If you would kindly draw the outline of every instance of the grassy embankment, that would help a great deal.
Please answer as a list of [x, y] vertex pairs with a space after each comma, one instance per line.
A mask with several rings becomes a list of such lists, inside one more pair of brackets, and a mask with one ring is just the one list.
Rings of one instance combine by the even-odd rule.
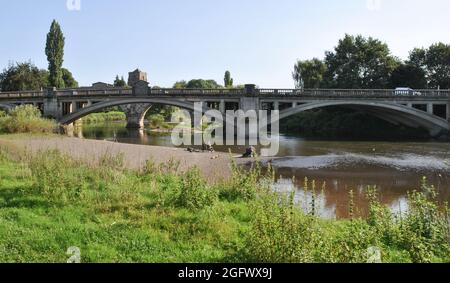
[[93, 113], [82, 118], [83, 122], [88, 123], [100, 123], [109, 122], [126, 121], [126, 116], [124, 112], [118, 111], [111, 111], [107, 112]]
[[[63, 262], [67, 260], [66, 250], [72, 246], [80, 247], [82, 262], [334, 262], [367, 262], [369, 247], [380, 247], [383, 262], [449, 262], [448, 229], [448, 211], [440, 212], [434, 200], [434, 189], [424, 186], [425, 192], [413, 192], [410, 196], [411, 210], [400, 217], [392, 215], [387, 208], [378, 203], [375, 190], [367, 190], [370, 201], [370, 216], [366, 219], [338, 220], [324, 220], [315, 216], [314, 197], [308, 212], [304, 212], [294, 204], [290, 195], [280, 195], [270, 191], [271, 175], [262, 175], [257, 167], [250, 173], [235, 168], [233, 177], [225, 183], [210, 186], [200, 176], [198, 170], [194, 169], [182, 174], [178, 172], [176, 163], [157, 166], [150, 161], [140, 172], [124, 169], [122, 157], [105, 155], [97, 164], [88, 165], [81, 161], [76, 161], [56, 151], [47, 151], [32, 155], [10, 151], [4, 148], [0, 152], [0, 262]], [[355, 209], [349, 196], [349, 211]], [[312, 182], [309, 186], [311, 191], [318, 191]]]

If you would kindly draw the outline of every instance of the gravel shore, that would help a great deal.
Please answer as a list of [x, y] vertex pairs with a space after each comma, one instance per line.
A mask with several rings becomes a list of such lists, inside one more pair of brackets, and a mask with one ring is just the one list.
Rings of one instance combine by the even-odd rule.
[[[180, 148], [176, 148], [142, 145], [137, 145], [118, 143], [106, 141], [90, 140], [60, 136], [46, 136], [42, 137], [28, 136], [22, 136], [19, 138], [7, 138], [0, 136], [0, 142], [5, 145], [10, 145], [33, 152], [50, 149], [57, 149], [79, 160], [84, 160], [90, 162], [94, 162], [103, 155], [108, 154], [116, 155], [122, 153], [125, 158], [125, 163], [128, 168], [133, 169], [139, 169], [143, 167], [146, 161], [151, 159], [157, 164], [169, 162], [171, 159], [180, 162], [180, 170], [184, 171], [192, 167], [197, 166], [207, 180], [215, 182], [228, 178], [231, 174], [231, 161], [232, 157], [227, 153], [213, 152], [215, 153], [206, 152], [192, 153]], [[243, 159], [236, 159], [238, 164], [243, 164], [249, 160]]]

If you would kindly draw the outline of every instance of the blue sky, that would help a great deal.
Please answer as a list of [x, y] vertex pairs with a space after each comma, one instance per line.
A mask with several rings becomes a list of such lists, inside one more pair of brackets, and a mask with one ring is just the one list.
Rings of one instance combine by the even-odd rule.
[[[376, 37], [389, 44], [394, 55], [405, 59], [412, 48], [426, 46], [439, 41], [450, 43], [450, 1], [446, 0], [230, 0], [223, 1], [209, 0], [81, 0], [81, 11], [71, 11], [67, 9], [67, 0], [0, 0], [1, 13], [0, 20], [0, 68], [6, 67], [10, 61], [31, 61], [42, 68], [48, 67], [44, 51], [46, 34], [53, 19], [59, 20], [66, 38], [65, 59], [64, 66], [71, 70], [81, 85], [88, 85], [98, 81], [112, 82], [116, 74], [127, 76], [128, 72], [138, 67], [148, 72], [150, 84], [169, 88], [176, 80], [197, 78], [214, 79], [223, 84], [224, 70], [230, 70], [236, 83], [254, 83], [262, 87], [292, 88], [293, 84], [291, 73], [296, 59], [322, 58], [325, 50], [331, 50], [345, 33]], [[380, 5], [369, 5], [367, 1], [380, 2]]]

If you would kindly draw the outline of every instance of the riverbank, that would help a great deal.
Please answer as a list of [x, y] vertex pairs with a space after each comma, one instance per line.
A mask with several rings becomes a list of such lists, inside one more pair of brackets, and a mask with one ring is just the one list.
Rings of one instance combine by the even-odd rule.
[[[185, 149], [156, 146], [126, 144], [107, 141], [81, 139], [55, 135], [33, 135], [22, 134], [18, 135], [0, 135], [0, 144], [35, 153], [39, 151], [56, 149], [70, 156], [75, 159], [95, 163], [100, 158], [106, 154], [114, 155], [123, 154], [126, 167], [130, 169], [142, 169], [147, 161], [151, 160], [158, 165], [167, 163], [172, 160], [180, 163], [180, 171], [186, 171], [194, 166], [198, 167], [203, 177], [209, 181], [216, 182], [228, 179], [231, 175], [231, 169], [230, 165], [232, 157], [230, 154], [219, 152], [189, 152]], [[236, 163], [243, 164], [250, 161], [248, 159], [236, 159]]]
[[[24, 147], [18, 143], [22, 136], [0, 138], [0, 262], [66, 262], [68, 248], [73, 247], [80, 251], [82, 263], [117, 262], [199, 262], [203, 263], [226, 262], [284, 263], [293, 262], [449, 262], [448, 231], [448, 210], [442, 212], [436, 207], [434, 188], [424, 187], [427, 193], [414, 192], [408, 197], [412, 207], [398, 218], [379, 202], [376, 190], [368, 188], [366, 194], [370, 203], [369, 218], [359, 218], [353, 215], [352, 220], [325, 220], [317, 216], [317, 200], [319, 194], [314, 182], [305, 182], [313, 198], [305, 211], [296, 204], [292, 195], [273, 192], [273, 176], [257, 169], [245, 170], [233, 166], [232, 177], [226, 182], [211, 184], [205, 181], [195, 169], [182, 173], [174, 166], [147, 164], [144, 170], [129, 170], [123, 164], [123, 156], [106, 155], [96, 162], [85, 163], [53, 149], [30, 155], [11, 151], [17, 143], [19, 152]], [[355, 212], [354, 196], [349, 194], [348, 211]]]

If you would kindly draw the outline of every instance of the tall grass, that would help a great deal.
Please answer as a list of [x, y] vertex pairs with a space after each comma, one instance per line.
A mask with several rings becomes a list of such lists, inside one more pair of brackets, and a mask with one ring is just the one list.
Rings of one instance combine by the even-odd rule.
[[[257, 164], [250, 171], [234, 166], [232, 180], [216, 185], [210, 185], [202, 178], [198, 169], [194, 168], [185, 172], [179, 171], [179, 163], [174, 161], [158, 165], [150, 160], [141, 171], [126, 170], [123, 156], [105, 155], [93, 164], [77, 161], [55, 150], [43, 151], [21, 158], [22, 165], [9, 157], [10, 153], [3, 150], [0, 154], [0, 171], [12, 184], [0, 179], [0, 215], [4, 221], [0, 223], [0, 261], [60, 261], [68, 246], [79, 245], [84, 253], [84, 261], [181, 262], [239, 261], [252, 262], [367, 262], [372, 247], [380, 249], [382, 262], [450, 262], [448, 205], [439, 205], [436, 200], [436, 190], [424, 182], [422, 189], [409, 194], [409, 209], [400, 215], [391, 213], [388, 208], [380, 204], [376, 188], [368, 188], [369, 214], [367, 218], [352, 218], [348, 220], [326, 220], [316, 217], [314, 200], [306, 211], [297, 203], [293, 194], [279, 193], [270, 190], [273, 172], [263, 172]], [[24, 170], [30, 177], [19, 182], [15, 177], [17, 170]], [[352, 192], [349, 196], [349, 210], [355, 210]], [[7, 231], [17, 231], [14, 235]]]
[[53, 133], [56, 129], [56, 123], [52, 120], [42, 118], [41, 113], [39, 109], [31, 105], [21, 105], [12, 110], [8, 115], [0, 115], [0, 133]]

